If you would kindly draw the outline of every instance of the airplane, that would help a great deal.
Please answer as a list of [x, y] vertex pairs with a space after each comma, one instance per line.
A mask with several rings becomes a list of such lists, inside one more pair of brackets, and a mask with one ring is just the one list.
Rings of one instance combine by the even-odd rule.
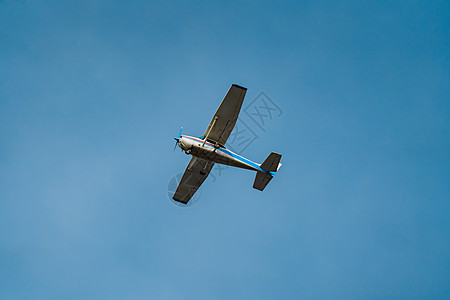
[[210, 173], [215, 163], [256, 171], [256, 176], [252, 187], [262, 192], [281, 166], [280, 160], [281, 154], [273, 152], [260, 164], [254, 162], [231, 151], [224, 146], [233, 129], [237, 121], [247, 89], [247, 88], [234, 84], [232, 85], [212, 119], [203, 136], [198, 138], [192, 136], [182, 135], [182, 127], [180, 130], [178, 137], [174, 138], [176, 142], [174, 151], [178, 145], [187, 155], [193, 155], [172, 198], [176, 201], [186, 205]]

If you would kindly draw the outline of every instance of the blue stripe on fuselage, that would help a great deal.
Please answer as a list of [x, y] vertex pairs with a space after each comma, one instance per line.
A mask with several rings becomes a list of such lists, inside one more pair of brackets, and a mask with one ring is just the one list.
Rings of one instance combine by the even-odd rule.
[[262, 171], [264, 171], [258, 164], [247, 159], [232, 152], [227, 149], [218, 149], [220, 150], [224, 153], [231, 156], [232, 157], [244, 163], [249, 165]]
[[263, 172], [268, 173], [275, 176], [276, 172], [273, 172], [267, 171], [261, 168], [260, 165], [243, 157], [239, 155], [234, 153], [227, 149], [224, 149], [220, 148], [221, 151], [244, 163], [256, 168], [257, 169]]

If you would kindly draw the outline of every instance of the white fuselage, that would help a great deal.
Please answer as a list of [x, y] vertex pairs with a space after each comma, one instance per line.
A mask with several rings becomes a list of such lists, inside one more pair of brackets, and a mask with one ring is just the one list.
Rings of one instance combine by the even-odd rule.
[[217, 163], [247, 169], [258, 171], [267, 173], [261, 168], [260, 165], [241, 156], [229, 150], [223, 146], [206, 141], [199, 138], [189, 136], [181, 135], [178, 141], [178, 146], [188, 154]]

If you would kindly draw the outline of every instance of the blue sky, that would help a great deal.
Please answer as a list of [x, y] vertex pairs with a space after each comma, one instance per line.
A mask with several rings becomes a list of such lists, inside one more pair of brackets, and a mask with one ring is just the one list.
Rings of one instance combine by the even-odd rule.
[[[450, 242], [449, 79], [449, 3], [445, 1], [348, 1], [242, 2], [52, 1], [2, 0], [0, 6], [0, 299], [329, 299], [441, 299], [449, 297]], [[272, 150], [283, 154], [283, 167], [263, 193], [252, 188], [254, 173], [242, 169], [228, 169], [214, 181], [208, 177], [197, 203], [189, 208], [176, 207], [167, 196], [169, 180], [184, 170], [190, 157], [173, 149], [173, 139], [182, 125], [186, 134], [201, 136], [232, 82], [248, 87], [244, 107], [264, 91], [284, 112], [262, 130], [251, 124], [258, 137], [245, 151], [244, 156], [261, 163]]]

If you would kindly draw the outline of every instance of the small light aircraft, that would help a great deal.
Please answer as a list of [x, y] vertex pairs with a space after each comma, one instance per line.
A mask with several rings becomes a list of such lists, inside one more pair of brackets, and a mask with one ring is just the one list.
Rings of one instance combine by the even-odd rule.
[[253, 188], [263, 191], [280, 167], [281, 154], [272, 152], [261, 165], [234, 153], [226, 148], [225, 144], [233, 129], [236, 123], [247, 89], [238, 85], [233, 84], [226, 95], [211, 121], [204, 135], [200, 138], [184, 135], [182, 135], [182, 127], [176, 140], [175, 149], [177, 145], [187, 154], [192, 156], [173, 197], [174, 200], [181, 203], [187, 204], [209, 174], [215, 163], [227, 165], [257, 171], [256, 176], [253, 186]]

